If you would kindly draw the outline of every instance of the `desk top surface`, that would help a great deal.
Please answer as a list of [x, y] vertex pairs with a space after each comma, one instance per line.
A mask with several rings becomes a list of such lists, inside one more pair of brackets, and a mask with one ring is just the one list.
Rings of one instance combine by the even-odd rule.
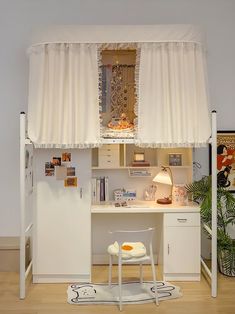
[[107, 203], [92, 205], [91, 209], [91, 213], [195, 213], [200, 212], [200, 206], [197, 204], [193, 203], [189, 203], [189, 204], [184, 206], [172, 204], [162, 205], [155, 202], [149, 201], [137, 201], [133, 202], [129, 202], [127, 206], [123, 206], [117, 207], [113, 203], [105, 204]]

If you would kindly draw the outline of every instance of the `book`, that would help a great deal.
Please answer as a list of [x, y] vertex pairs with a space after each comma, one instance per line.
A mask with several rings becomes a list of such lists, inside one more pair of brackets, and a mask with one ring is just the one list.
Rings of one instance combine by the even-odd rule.
[[101, 177], [100, 180], [100, 201], [105, 201], [105, 177]]
[[108, 177], [105, 177], [105, 201], [108, 202], [109, 200], [109, 190], [108, 181]]
[[96, 203], [96, 179], [95, 177], [91, 179], [91, 189], [92, 197], [91, 199], [93, 204]]
[[96, 202], [99, 203], [100, 201], [100, 178], [96, 178]]

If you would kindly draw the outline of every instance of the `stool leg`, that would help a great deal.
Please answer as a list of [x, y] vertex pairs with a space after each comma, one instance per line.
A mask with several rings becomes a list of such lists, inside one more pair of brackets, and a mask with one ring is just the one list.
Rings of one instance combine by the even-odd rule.
[[156, 305], [159, 305], [158, 296], [157, 288], [156, 279], [155, 265], [154, 264], [153, 259], [151, 259], [152, 272], [153, 278], [154, 287], [155, 293], [155, 301]]
[[111, 287], [112, 281], [112, 255], [109, 255], [109, 287]]
[[122, 263], [120, 254], [119, 253], [118, 266], [118, 277], [119, 293], [119, 310], [122, 311]]
[[140, 283], [142, 286], [143, 282], [143, 266], [141, 262], [140, 264]]

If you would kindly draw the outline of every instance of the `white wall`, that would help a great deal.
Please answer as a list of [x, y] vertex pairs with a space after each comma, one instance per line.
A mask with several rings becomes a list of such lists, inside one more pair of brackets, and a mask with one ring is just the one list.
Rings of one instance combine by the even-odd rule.
[[[0, 53], [0, 123], [1, 127], [0, 138], [1, 151], [0, 158], [1, 172], [0, 189], [1, 193], [0, 206], [0, 236], [12, 236], [19, 235], [19, 112], [27, 109], [28, 61], [26, 55], [26, 50], [30, 42], [31, 34], [41, 27], [54, 24], [166, 24], [183, 23], [198, 24], [204, 27], [207, 36], [209, 81], [210, 87], [212, 107], [218, 110], [218, 129], [235, 129], [234, 122], [235, 77], [233, 73], [235, 66], [235, 43], [234, 39], [235, 19], [235, 1], [229, 0], [88, 0], [0, 0], [0, 38], [1, 42]], [[202, 171], [207, 171], [207, 150], [197, 153], [197, 157], [205, 166]]]

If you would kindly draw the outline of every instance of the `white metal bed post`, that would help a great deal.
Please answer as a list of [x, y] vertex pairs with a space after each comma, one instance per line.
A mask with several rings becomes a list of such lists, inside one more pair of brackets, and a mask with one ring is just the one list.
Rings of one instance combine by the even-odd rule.
[[212, 231], [212, 255], [211, 276], [211, 293], [212, 297], [216, 297], [217, 295], [217, 128], [216, 111], [212, 111], [212, 144], [211, 142], [212, 150], [211, 158], [212, 166], [212, 227], [211, 225]]
[[20, 218], [21, 222], [20, 231], [20, 299], [24, 299], [25, 297], [25, 130], [26, 124], [25, 113], [21, 111], [20, 116]]

